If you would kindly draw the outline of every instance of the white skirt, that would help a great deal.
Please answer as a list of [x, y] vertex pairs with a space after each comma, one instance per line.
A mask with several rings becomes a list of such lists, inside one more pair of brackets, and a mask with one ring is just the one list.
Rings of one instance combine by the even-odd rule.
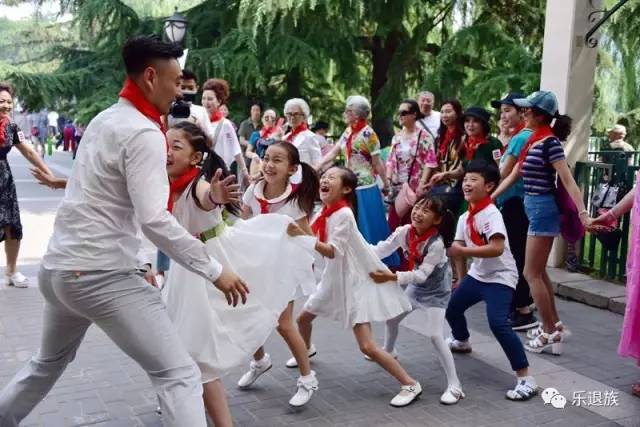
[[203, 384], [217, 379], [234, 367], [245, 362], [267, 339], [277, 325], [278, 319], [298, 288], [315, 288], [315, 280], [312, 268], [313, 261], [312, 250], [307, 239], [289, 237], [286, 233], [287, 226], [292, 220], [288, 217], [276, 214], [265, 214], [246, 221], [240, 220], [223, 231], [221, 235], [206, 242], [207, 252], [227, 269], [233, 271], [247, 283], [250, 291], [246, 305], [228, 306], [224, 295], [212, 283], [189, 271], [175, 262], [171, 263], [163, 293], [168, 312], [186, 348], [201, 370]]

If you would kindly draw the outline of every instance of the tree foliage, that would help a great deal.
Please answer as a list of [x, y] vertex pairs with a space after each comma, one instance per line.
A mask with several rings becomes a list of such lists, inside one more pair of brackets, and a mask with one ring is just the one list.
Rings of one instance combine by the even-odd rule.
[[[538, 88], [543, 43], [545, 0], [189, 0], [185, 1], [125, 0], [60, 0], [62, 10], [72, 13], [73, 21], [62, 27], [66, 32], [46, 43], [49, 49], [24, 49], [42, 38], [36, 34], [24, 36], [23, 49], [0, 58], [0, 75], [12, 79], [29, 108], [37, 109], [45, 105], [63, 110], [85, 122], [114, 101], [124, 77], [120, 54], [121, 45], [131, 34], [162, 33], [163, 16], [170, 15], [172, 6], [179, 3], [189, 22], [187, 45], [189, 49], [188, 67], [195, 71], [201, 81], [209, 77], [221, 77], [230, 81], [232, 90], [231, 112], [235, 120], [244, 118], [249, 100], [259, 99], [281, 110], [286, 99], [299, 96], [309, 100], [314, 118], [332, 121], [336, 132], [343, 126], [339, 123], [345, 97], [356, 92], [372, 99], [374, 123], [383, 140], [388, 140], [392, 131], [392, 115], [400, 101], [424, 89], [433, 90], [438, 100], [456, 96], [466, 105], [488, 106], [490, 101], [510, 90], [532, 91]], [[606, 27], [599, 54], [594, 126], [598, 131], [621, 117], [634, 123], [638, 108], [638, 75], [640, 61], [634, 53], [639, 46], [640, 5], [631, 1]], [[34, 64], [48, 64], [46, 71], [33, 68]], [[0, 23], [0, 32], [12, 25]]]

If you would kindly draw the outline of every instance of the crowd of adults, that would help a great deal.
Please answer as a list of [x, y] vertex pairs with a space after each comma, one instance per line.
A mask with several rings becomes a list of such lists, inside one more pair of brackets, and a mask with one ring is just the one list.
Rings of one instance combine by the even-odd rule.
[[[547, 350], [558, 355], [572, 333], [560, 319], [546, 266], [554, 239], [561, 234], [569, 241], [581, 239], [585, 229], [594, 232], [610, 226], [618, 217], [634, 207], [634, 228], [638, 223], [638, 204], [633, 191], [609, 211], [596, 218], [591, 218], [568, 165], [562, 144], [571, 133], [571, 119], [560, 113], [555, 95], [548, 91], [537, 91], [529, 95], [513, 91], [491, 103], [493, 111], [474, 105], [464, 107], [458, 99], [445, 99], [438, 105], [432, 92], [424, 91], [399, 103], [396, 115], [399, 126], [388, 150], [383, 151], [380, 140], [370, 124], [371, 104], [365, 96], [351, 95], [346, 99], [343, 114], [344, 128], [334, 143], [328, 138], [330, 127], [327, 122], [312, 119], [312, 106], [302, 98], [291, 98], [281, 106], [266, 106], [257, 101], [249, 106], [249, 117], [237, 126], [229, 119], [227, 104], [231, 94], [229, 83], [221, 78], [206, 79], [201, 87], [194, 72], [182, 69], [180, 102], [174, 103], [169, 114], [161, 118], [156, 110], [145, 116], [157, 118], [160, 128], [171, 127], [187, 120], [198, 126], [211, 142], [212, 148], [244, 188], [259, 179], [266, 150], [278, 142], [297, 149], [300, 165], [290, 180], [293, 189], [302, 183], [303, 170], [309, 166], [319, 173], [339, 162], [357, 178], [355, 210], [358, 230], [368, 242], [374, 244], [384, 240], [400, 226], [411, 223], [411, 207], [425, 194], [436, 196], [444, 206], [448, 222], [453, 224], [464, 211], [472, 218], [474, 207], [467, 205], [462, 183], [469, 165], [483, 164], [499, 169], [501, 182], [484, 202], [496, 205], [505, 217], [506, 241], [517, 267], [518, 278], [510, 310], [510, 328], [527, 333], [524, 349], [537, 354]], [[0, 87], [0, 239], [5, 241], [7, 256], [7, 284], [26, 287], [26, 279], [15, 270], [17, 252], [22, 234], [15, 186], [6, 154], [15, 146], [37, 169], [36, 176], [50, 184], [55, 182], [45, 163], [29, 145], [19, 127], [11, 118], [14, 94], [11, 86], [3, 83]], [[629, 299], [619, 354], [640, 359], [637, 312], [638, 292], [638, 246], [637, 231], [629, 255]], [[170, 235], [176, 225], [167, 217], [154, 222], [156, 212], [147, 212], [148, 232], [167, 248], [179, 240], [195, 254], [199, 248], [186, 246], [191, 236], [172, 239]], [[453, 263], [453, 288], [467, 274], [467, 261], [442, 226], [444, 244]], [[128, 80], [120, 96], [133, 101], [138, 111], [145, 112], [146, 105], [134, 83]], [[72, 123], [66, 123], [61, 132], [64, 149], [72, 149], [77, 135]], [[407, 270], [407, 261], [399, 250], [383, 260], [392, 269]], [[135, 197], [153, 199], [150, 194], [140, 195], [146, 177], [142, 170], [131, 170], [141, 188], [127, 192]], [[611, 131], [611, 148], [626, 150], [620, 139], [621, 127]], [[455, 340], [449, 344], [452, 351], [471, 351], [468, 342]], [[167, 269], [168, 258], [160, 252], [158, 259], [159, 273]], [[105, 115], [102, 119], [122, 133], [114, 117]], [[225, 277], [229, 287], [239, 287], [238, 277]], [[507, 334], [498, 330], [489, 312], [489, 321], [495, 336]], [[98, 201], [119, 212], [118, 201]], [[492, 132], [492, 116], [498, 116], [498, 132]], [[113, 335], [127, 342], [123, 327]], [[125, 187], [114, 181], [110, 183], [115, 191]], [[130, 223], [129, 238], [139, 231]], [[180, 258], [180, 251], [174, 247], [170, 256]], [[534, 302], [540, 317], [540, 322], [531, 310]], [[67, 195], [81, 190], [76, 184]], [[195, 104], [201, 88], [201, 105]], [[563, 215], [573, 219], [567, 223], [561, 220]], [[640, 394], [638, 384], [633, 391]]]

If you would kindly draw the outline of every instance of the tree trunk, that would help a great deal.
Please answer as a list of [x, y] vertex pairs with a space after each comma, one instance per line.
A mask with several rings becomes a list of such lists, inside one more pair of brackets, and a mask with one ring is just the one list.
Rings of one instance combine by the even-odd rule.
[[372, 78], [370, 90], [370, 94], [372, 109], [372, 126], [378, 135], [382, 146], [389, 145], [393, 136], [393, 119], [384, 113], [385, 108], [377, 102], [388, 79], [388, 73], [394, 55], [400, 42], [400, 33], [396, 31], [391, 31], [385, 39], [378, 36], [374, 36], [371, 41]]
[[286, 98], [289, 99], [303, 96], [302, 95], [302, 75], [301, 70], [297, 67], [290, 69], [287, 75], [286, 82]]

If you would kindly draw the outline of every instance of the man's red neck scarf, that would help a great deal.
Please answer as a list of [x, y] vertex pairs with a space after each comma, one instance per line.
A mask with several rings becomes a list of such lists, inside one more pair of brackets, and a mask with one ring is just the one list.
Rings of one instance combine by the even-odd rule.
[[158, 124], [163, 133], [167, 133], [161, 118], [161, 114], [156, 107], [151, 104], [145, 97], [142, 91], [132, 79], [127, 78], [122, 89], [119, 94], [119, 97], [126, 99], [139, 111], [144, 115], [153, 121]]
[[345, 145], [346, 147], [346, 156], [347, 162], [351, 158], [353, 147], [353, 141], [358, 133], [367, 126], [367, 121], [364, 119], [360, 119], [354, 124], [350, 125], [351, 132], [348, 137]]
[[417, 230], [412, 226], [411, 226], [408, 233], [408, 244], [409, 248], [408, 253], [408, 270], [410, 271], [415, 268], [416, 260], [420, 258], [420, 255], [418, 251], [418, 248], [420, 244], [426, 241], [438, 233], [438, 229], [434, 226], [430, 227], [424, 234], [420, 235], [417, 234]]
[[286, 141], [292, 143], [297, 135], [304, 131], [308, 129], [308, 126], [306, 122], [304, 122], [298, 126], [289, 133], [286, 138]]
[[171, 213], [173, 210], [175, 200], [178, 198], [191, 182], [199, 175], [200, 169], [194, 166], [187, 170], [176, 179], [172, 182], [170, 182], [170, 191], [167, 209]]
[[477, 150], [481, 145], [486, 144], [488, 140], [486, 136], [483, 135], [473, 136], [468, 135], [465, 144], [465, 148], [466, 160], [469, 161], [473, 159]]
[[209, 118], [211, 123], [214, 123], [219, 121], [223, 119], [224, 117], [222, 111], [220, 111], [219, 109], [217, 110], [211, 114]]
[[544, 125], [533, 132], [528, 139], [526, 144], [520, 153], [518, 159], [518, 163], [521, 168], [532, 145], [539, 141], [543, 140], [554, 135], [553, 131], [549, 125]]
[[459, 137], [459, 133], [457, 128], [447, 127], [444, 135], [442, 140], [439, 145], [438, 150], [438, 155], [439, 159], [445, 159], [447, 156], [447, 152], [451, 144]]
[[482, 239], [480, 232], [476, 229], [474, 219], [476, 214], [480, 212], [489, 206], [493, 204], [493, 200], [488, 196], [474, 205], [469, 204], [468, 209], [469, 214], [467, 218], [466, 224], [468, 229], [471, 240], [476, 246], [482, 246], [486, 243]]
[[349, 207], [349, 203], [345, 199], [341, 199], [341, 200], [337, 202], [330, 206], [324, 206], [318, 217], [316, 218], [311, 226], [311, 228], [315, 235], [317, 235], [321, 242], [326, 242], [327, 238], [327, 221], [330, 216], [337, 211], [345, 207]]

